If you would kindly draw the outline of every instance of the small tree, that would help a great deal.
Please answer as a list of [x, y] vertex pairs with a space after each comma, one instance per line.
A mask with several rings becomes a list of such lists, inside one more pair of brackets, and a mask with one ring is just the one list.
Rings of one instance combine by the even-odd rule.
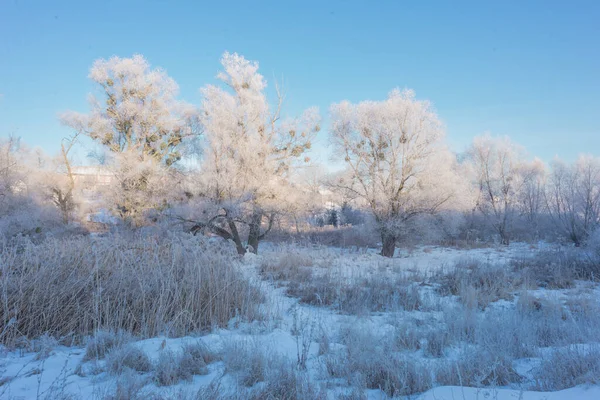
[[534, 231], [537, 236], [541, 216], [545, 211], [545, 193], [546, 177], [547, 173], [545, 164], [540, 159], [536, 158], [531, 162], [524, 163], [521, 168], [521, 173], [523, 181], [519, 195], [518, 203], [520, 212], [531, 231]]
[[[149, 175], [152, 168], [169, 167], [182, 158], [180, 149], [184, 139], [194, 136], [197, 115], [194, 109], [185, 103], [176, 99], [179, 90], [177, 84], [162, 69], [151, 69], [149, 64], [143, 56], [137, 54], [131, 58], [115, 58], [95, 60], [88, 77], [100, 87], [100, 97], [93, 96], [90, 101], [91, 111], [87, 114], [69, 112], [62, 115], [62, 122], [79, 133], [83, 133], [112, 153], [125, 165], [129, 165], [131, 161], [136, 160], [144, 164], [145, 168], [137, 169], [142, 175], [131, 176], [132, 167], [121, 173], [127, 176], [126, 184], [121, 185], [120, 190], [124, 192], [122, 197], [134, 197], [142, 201], [144, 191], [148, 189]], [[126, 204], [117, 204], [116, 208], [123, 215], [132, 216], [136, 211]], [[154, 204], [146, 204], [136, 209], [150, 209]], [[130, 159], [125, 164], [124, 156]], [[130, 190], [136, 192], [127, 194]]]
[[337, 228], [339, 223], [338, 211], [335, 206], [330, 206], [326, 211], [327, 221], [327, 225], [330, 225]]
[[72, 136], [62, 140], [60, 159], [58, 162], [58, 171], [52, 170], [48, 175], [46, 185], [48, 186], [54, 205], [58, 208], [64, 224], [68, 224], [72, 213], [76, 206], [74, 197], [75, 181], [69, 156], [71, 150], [77, 141], [78, 133], [76, 133]]
[[[247, 225], [248, 233], [247, 245], [257, 252], [259, 243], [270, 230], [278, 213], [284, 206], [285, 200], [290, 189], [289, 180], [291, 172], [301, 163], [309, 161], [304, 152], [310, 149], [312, 139], [319, 129], [319, 116], [316, 109], [308, 109], [299, 119], [281, 120], [283, 96], [277, 89], [277, 102], [274, 108], [270, 107], [265, 91], [266, 83], [262, 75], [258, 74], [258, 64], [247, 60], [238, 54], [225, 53], [221, 60], [224, 71], [217, 76], [226, 87], [208, 85], [202, 89], [203, 99], [200, 116], [205, 140], [205, 146], [199, 179], [203, 196], [216, 206], [213, 213], [198, 224], [197, 228], [207, 228], [223, 237], [234, 241], [240, 254], [246, 252], [240, 234], [240, 228]], [[260, 228], [266, 219], [266, 226], [264, 230]]]
[[9, 199], [13, 194], [22, 178], [22, 174], [18, 160], [15, 154], [19, 148], [19, 140], [11, 135], [9, 138], [0, 140], [0, 205], [4, 202], [8, 203]]
[[444, 133], [440, 122], [429, 102], [416, 100], [414, 92], [393, 90], [387, 100], [379, 102], [367, 101], [356, 104], [345, 102], [332, 105], [331, 110], [332, 125], [330, 133], [338, 151], [348, 167], [345, 175], [335, 184], [339, 189], [353, 193], [354, 197], [363, 201], [373, 214], [382, 238], [382, 256], [392, 257], [397, 243], [409, 220], [422, 213], [434, 213], [450, 200], [455, 189], [454, 158], [442, 144]]
[[550, 214], [555, 225], [563, 235], [573, 242], [576, 246], [580, 246], [587, 238], [600, 225], [600, 159], [582, 155], [574, 164], [568, 165], [556, 159], [552, 164], [551, 172], [549, 176], [546, 194], [546, 203]]
[[61, 223], [57, 210], [49, 200], [47, 188], [49, 182], [46, 167], [46, 158], [41, 151], [33, 151], [20, 143], [18, 139], [10, 136], [7, 140], [0, 138], [0, 236], [39, 234], [45, 232], [48, 228], [55, 227]]
[[477, 207], [488, 219], [500, 237], [502, 244], [506, 245], [510, 243], [511, 231], [515, 216], [518, 212], [519, 196], [524, 181], [523, 176], [524, 161], [520, 148], [510, 141], [509, 137], [494, 138], [489, 135], [483, 135], [475, 138], [469, 152], [474, 167], [476, 184], [479, 190], [479, 195], [477, 203]]

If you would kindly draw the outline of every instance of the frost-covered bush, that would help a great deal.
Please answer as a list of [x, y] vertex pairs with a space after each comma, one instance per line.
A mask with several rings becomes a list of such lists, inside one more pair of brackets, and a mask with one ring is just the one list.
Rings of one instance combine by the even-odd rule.
[[282, 364], [276, 369], [272, 369], [263, 385], [251, 391], [249, 397], [250, 400], [276, 399], [289, 400], [327, 400], [326, 391], [319, 391], [310, 381], [307, 373], [301, 372], [296, 369], [292, 363], [287, 362]]
[[460, 355], [456, 360], [445, 360], [440, 363], [436, 372], [436, 382], [441, 385], [478, 387], [491, 386], [505, 386], [511, 383], [519, 383], [522, 379], [515, 371], [512, 366], [512, 359], [501, 353], [496, 353], [483, 349], [469, 350]]
[[136, 371], [128, 370], [119, 375], [116, 380], [114, 390], [111, 390], [102, 396], [103, 400], [145, 400], [153, 397], [148, 390], [144, 390], [144, 388], [148, 382], [148, 378], [141, 376]]
[[262, 300], [262, 292], [247, 280], [237, 266], [235, 255], [227, 244], [183, 234], [164, 237], [135, 235], [125, 239], [119, 236], [48, 239], [38, 244], [25, 240], [17, 246], [4, 245], [0, 250], [0, 289], [4, 297], [0, 311], [0, 332], [5, 332], [1, 340], [6, 343], [18, 336], [37, 337], [47, 332], [57, 337], [68, 335], [84, 336], [93, 334], [99, 328], [114, 331], [123, 330], [139, 336], [154, 336], [158, 334], [177, 336], [225, 325], [234, 317], [249, 320], [259, 317], [258, 305]]
[[108, 353], [106, 357], [106, 366], [109, 372], [113, 374], [121, 374], [127, 370], [131, 370], [141, 372], [149, 372], [152, 368], [152, 364], [147, 354], [140, 348], [133, 344], [128, 344], [121, 347], [115, 348]]
[[600, 249], [593, 240], [584, 248], [551, 248], [538, 251], [531, 256], [513, 261], [513, 267], [532, 283], [544, 288], [553, 289], [560, 289], [571, 288], [575, 286], [576, 280], [584, 280], [597, 281], [600, 277]]
[[132, 341], [131, 335], [125, 332], [119, 332], [117, 333], [101, 330], [88, 340], [83, 361], [102, 359], [114, 348], [119, 347]]
[[39, 238], [50, 232], [62, 229], [61, 217], [57, 209], [52, 203], [50, 193], [47, 189], [47, 182], [54, 177], [43, 170], [43, 161], [45, 157], [40, 152], [34, 152], [22, 145], [14, 137], [7, 140], [0, 139], [0, 239], [6, 239], [21, 235]]
[[[307, 373], [299, 371], [294, 362], [284, 356], [269, 350], [267, 346], [253, 340], [231, 340], [226, 342], [223, 352], [223, 361], [227, 371], [235, 377], [238, 385], [235, 393], [242, 394], [241, 398], [256, 399], [276, 399], [295, 400], [326, 399], [326, 396], [318, 391], [311, 382]], [[225, 394], [215, 394], [213, 398], [221, 399], [228, 398]]]
[[337, 349], [324, 356], [326, 370], [330, 377], [347, 379], [348, 383], [354, 383], [369, 389], [379, 389], [385, 392], [389, 397], [410, 395], [423, 392], [431, 388], [433, 383], [431, 372], [423, 362], [395, 351], [393, 347], [393, 338], [387, 335], [379, 335], [363, 330], [358, 327], [353, 327], [342, 331], [341, 338], [343, 348]]
[[155, 382], [160, 386], [168, 386], [176, 384], [182, 380], [191, 380], [194, 375], [206, 375], [208, 371], [207, 365], [211, 362], [217, 359], [216, 355], [208, 349], [204, 343], [198, 342], [185, 344], [182, 349], [178, 352], [166, 349], [162, 349], [155, 367]]
[[299, 298], [302, 303], [320, 306], [330, 306], [343, 313], [352, 314], [362, 314], [371, 312], [394, 311], [404, 310], [408, 311], [419, 310], [423, 305], [421, 294], [418, 286], [414, 281], [415, 277], [404, 275], [387, 276], [383, 275], [370, 275], [350, 278], [339, 276], [329, 270], [323, 275], [308, 275], [306, 279], [301, 279], [290, 281], [287, 290], [288, 295]]
[[308, 267], [313, 266], [313, 260], [310, 254], [305, 253], [298, 249], [293, 250], [290, 248], [289, 250], [274, 254], [264, 259], [259, 268], [261, 275], [268, 279], [291, 281], [289, 280], [304, 281], [310, 279], [312, 272]]
[[223, 354], [223, 360], [228, 371], [234, 374], [237, 378], [238, 382], [245, 386], [250, 387], [259, 382], [264, 381], [267, 371], [269, 365], [277, 356], [271, 353], [267, 354], [267, 352], [262, 348], [258, 342], [247, 340], [233, 340], [225, 343]]
[[572, 387], [583, 384], [598, 384], [600, 381], [600, 347], [597, 345], [579, 345], [565, 348], [551, 350], [549, 354], [543, 357], [541, 365], [534, 372], [534, 377], [536, 384], [538, 390], [550, 391], [559, 390]]
[[440, 283], [438, 290], [441, 295], [453, 295], [458, 296], [461, 302], [468, 307], [485, 309], [491, 303], [503, 299], [508, 300], [512, 298], [514, 291], [521, 287], [523, 283], [521, 277], [505, 265], [494, 265], [474, 259], [464, 259], [459, 261], [445, 271], [442, 271], [434, 280]]

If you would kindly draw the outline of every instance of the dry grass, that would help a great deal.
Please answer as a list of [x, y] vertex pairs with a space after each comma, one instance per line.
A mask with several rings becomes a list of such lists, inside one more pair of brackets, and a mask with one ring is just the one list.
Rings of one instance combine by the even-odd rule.
[[86, 346], [86, 350], [83, 361], [96, 360], [103, 359], [113, 348], [119, 347], [132, 341], [133, 339], [129, 334], [124, 332], [114, 333], [106, 331], [98, 331], [95, 336], [89, 339]]
[[204, 375], [208, 374], [208, 364], [218, 359], [218, 356], [208, 349], [203, 342], [199, 341], [194, 343], [188, 343], [184, 345], [180, 352], [168, 350], [162, 350], [159, 356], [157, 364], [155, 366], [155, 381], [158, 386], [168, 386], [176, 384], [181, 381], [188, 381], [192, 379], [194, 375]]
[[560, 390], [583, 384], [596, 384], [600, 383], [600, 347], [596, 345], [587, 346], [581, 345], [579, 346], [572, 346], [562, 349], [553, 350], [548, 356], [544, 357], [541, 364], [535, 372], [536, 389], [546, 391]]
[[363, 315], [372, 312], [391, 312], [403, 310], [407, 311], [420, 310], [423, 304], [418, 285], [414, 282], [414, 278], [403, 274], [390, 276], [380, 275], [351, 278], [341, 278], [329, 272], [319, 276], [312, 276], [308, 279], [301, 279], [290, 281], [288, 285], [287, 294], [293, 297], [298, 297], [302, 303], [319, 306], [330, 306], [342, 313], [358, 315]]
[[106, 367], [110, 373], [118, 375], [123, 373], [128, 370], [140, 372], [148, 372], [152, 370], [152, 364], [147, 354], [138, 347], [132, 344], [128, 344], [121, 347], [115, 348], [108, 353], [106, 357]]
[[37, 245], [25, 240], [18, 246], [7, 246], [0, 248], [0, 292], [2, 299], [0, 310], [0, 342], [6, 344], [14, 343], [19, 336], [38, 337], [46, 333], [58, 338], [70, 335], [89, 336], [101, 329], [113, 331], [123, 330], [135, 335], [150, 337], [158, 335], [179, 336], [225, 325], [233, 317], [248, 321], [260, 317], [258, 307], [262, 300], [262, 292], [247, 280], [236, 266], [235, 256], [229, 246], [189, 235], [171, 235], [167, 237], [136, 237], [123, 239], [118, 236], [95, 238], [49, 239]]
[[465, 259], [457, 262], [450, 268], [437, 274], [434, 278], [440, 285], [438, 290], [441, 295], [456, 295], [464, 305], [470, 308], [484, 309], [491, 303], [501, 299], [508, 300], [512, 299], [515, 291], [524, 287], [526, 283], [520, 274], [515, 273], [513, 269], [503, 265], [495, 265], [483, 263], [475, 259]]
[[431, 388], [433, 383], [431, 371], [422, 362], [394, 351], [391, 347], [393, 340], [386, 336], [382, 337], [375, 336], [358, 328], [351, 328], [343, 333], [342, 340], [344, 346], [343, 350], [333, 352], [324, 356], [325, 369], [329, 376], [335, 378], [344, 378], [350, 383], [358, 384], [358, 386], [370, 389], [380, 389], [390, 397], [399, 396], [406, 396], [424, 392]]
[[296, 400], [326, 400], [325, 394], [315, 388], [311, 382], [307, 373], [299, 370], [294, 362], [286, 357], [270, 350], [259, 342], [251, 340], [232, 340], [225, 343], [223, 354], [223, 360], [226, 367], [226, 371], [235, 377], [238, 385], [236, 389], [237, 398], [221, 392], [215, 384], [208, 394], [206, 390], [201, 393], [208, 398], [221, 399], [231, 399], [235, 398], [256, 400], [269, 399]]
[[266, 279], [278, 281], [288, 281], [292, 280], [297, 281], [306, 280], [312, 278], [312, 272], [309, 267], [313, 266], [313, 260], [311, 256], [300, 251], [286, 251], [285, 253], [275, 254], [263, 261], [259, 268], [260, 274]]
[[512, 366], [512, 359], [501, 354], [497, 354], [483, 350], [472, 351], [465, 352], [459, 359], [453, 361], [445, 360], [439, 365], [436, 374], [436, 382], [441, 385], [481, 387], [498, 386], [505, 386], [511, 383], [518, 383], [523, 379], [514, 370]]
[[235, 376], [240, 384], [244, 386], [251, 387], [257, 383], [265, 380], [269, 364], [276, 356], [272, 354], [267, 354], [256, 341], [245, 340], [226, 341], [223, 353], [223, 358], [227, 371]]
[[563, 289], [575, 287], [575, 280], [599, 281], [600, 277], [600, 259], [599, 254], [585, 249], [561, 248], [559, 249], [547, 250], [536, 252], [534, 256], [513, 261], [513, 266], [515, 270], [520, 272], [531, 281], [536, 283], [540, 287], [551, 289]]
[[149, 393], [142, 389], [148, 384], [148, 379], [144, 377], [139, 376], [139, 374], [134, 371], [126, 371], [117, 378], [115, 385], [114, 391], [107, 393], [102, 396], [103, 400], [140, 400], [149, 398]]

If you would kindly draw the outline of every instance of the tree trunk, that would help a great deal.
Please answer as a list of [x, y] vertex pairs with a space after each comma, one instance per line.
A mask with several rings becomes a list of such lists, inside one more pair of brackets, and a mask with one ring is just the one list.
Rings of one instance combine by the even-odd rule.
[[263, 213], [259, 211], [255, 211], [252, 216], [249, 226], [248, 241], [249, 250], [257, 255], [258, 249], [260, 238], [260, 231]]
[[383, 233], [381, 234], [382, 240], [382, 248], [381, 255], [385, 257], [390, 257], [390, 258], [394, 256], [396, 244], [396, 240], [397, 240], [395, 236], [389, 233]]
[[505, 228], [501, 227], [500, 226], [499, 232], [501, 240], [501, 244], [504, 245], [508, 246], [510, 243], [510, 238], [508, 233]]
[[231, 233], [232, 238], [236, 246], [237, 251], [239, 255], [243, 255], [247, 252], [243, 245], [240, 238], [239, 233], [236, 226], [234, 221], [230, 218], [227, 218], [228, 223]]

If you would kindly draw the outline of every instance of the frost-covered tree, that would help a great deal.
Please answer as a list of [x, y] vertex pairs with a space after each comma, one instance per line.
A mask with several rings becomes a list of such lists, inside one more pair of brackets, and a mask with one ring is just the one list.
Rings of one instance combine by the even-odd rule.
[[61, 143], [61, 153], [57, 160], [50, 161], [55, 166], [47, 171], [44, 185], [47, 187], [53, 202], [60, 212], [63, 221], [66, 225], [70, 221], [72, 214], [76, 207], [76, 203], [74, 195], [75, 187], [75, 182], [69, 154], [77, 141], [78, 133], [76, 133], [72, 136], [64, 139]]
[[249, 61], [239, 54], [225, 53], [221, 60], [223, 71], [216, 76], [223, 84], [219, 86], [209, 85], [201, 89], [203, 97], [200, 115], [205, 144], [200, 176], [203, 197], [216, 206], [217, 213], [209, 216], [198, 225], [235, 242], [239, 253], [245, 253], [245, 247], [240, 236], [240, 228], [248, 228], [247, 245], [256, 252], [259, 242], [269, 231], [273, 225], [275, 216], [283, 207], [290, 190], [289, 179], [291, 173], [298, 165], [309, 161], [305, 154], [310, 148], [312, 139], [319, 129], [319, 115], [315, 108], [308, 109], [301, 117], [293, 119], [281, 119], [283, 97], [277, 89], [277, 101], [274, 107], [269, 104], [266, 92], [266, 81], [258, 72], [258, 63]]
[[9, 138], [0, 140], [0, 204], [5, 203], [8, 205], [9, 199], [18, 189], [20, 183], [24, 177], [23, 171], [20, 171], [20, 165], [18, 156], [16, 154], [19, 148], [19, 140], [11, 135]]
[[146, 59], [140, 55], [135, 55], [131, 58], [113, 57], [107, 60], [101, 59], [95, 61], [87, 76], [100, 87], [100, 96], [90, 96], [90, 112], [86, 114], [71, 112], [64, 113], [61, 117], [63, 123], [78, 132], [82, 132], [110, 151], [116, 153], [127, 152], [141, 156], [149, 156], [158, 161], [170, 165], [179, 160], [182, 156], [178, 148], [182, 141], [194, 133], [192, 128], [195, 115], [193, 108], [187, 104], [177, 99], [179, 88], [175, 81], [160, 69], [152, 69]]
[[[22, 144], [19, 139], [12, 137], [5, 139], [0, 138], [0, 236], [27, 235], [44, 234], [48, 229], [60, 226], [60, 219], [56, 208], [49, 201], [47, 188], [50, 181], [45, 166], [47, 159], [41, 151], [35, 151]], [[54, 175], [49, 177], [53, 179]]]
[[[99, 96], [91, 96], [90, 103], [91, 111], [86, 114], [71, 112], [64, 113], [61, 117], [63, 123], [79, 133], [85, 134], [113, 155], [112, 159], [126, 169], [122, 171], [115, 171], [115, 175], [127, 177], [119, 180], [121, 195], [114, 194], [113, 198], [126, 201], [114, 205], [121, 215], [133, 220], [142, 221], [135, 214], [141, 210], [148, 210], [157, 204], [148, 191], [157, 192], [149, 186], [164, 167], [169, 167], [182, 158], [181, 149], [183, 142], [197, 133], [197, 114], [193, 107], [177, 99], [179, 88], [175, 81], [160, 69], [152, 69], [146, 59], [140, 55], [136, 55], [131, 58], [114, 57], [95, 61], [89, 73], [89, 78], [98, 85], [100, 91]], [[138, 162], [144, 167], [136, 168], [132, 167], [133, 162]], [[147, 194], [147, 202], [143, 197]]]
[[523, 168], [525, 164], [521, 148], [510, 141], [508, 137], [495, 138], [487, 134], [475, 138], [469, 151], [474, 170], [476, 183], [478, 187], [479, 195], [477, 202], [477, 208], [488, 218], [495, 230], [499, 234], [501, 242], [506, 245], [510, 244], [511, 231], [515, 217], [518, 213], [518, 209], [521, 191], [524, 181]]
[[381, 237], [383, 246], [381, 254], [388, 257], [393, 257], [396, 244], [405, 229], [408, 221], [421, 214], [435, 212], [450, 201], [457, 187], [457, 179], [454, 173], [455, 158], [443, 144], [444, 131], [438, 118], [429, 102], [417, 100], [413, 91], [393, 90], [385, 101], [366, 101], [354, 105], [346, 101], [331, 106], [332, 123], [330, 133], [339, 155], [345, 160], [348, 171], [334, 184], [339, 188], [352, 194], [367, 205], [375, 218]]
[[109, 208], [113, 208], [113, 212], [129, 225], [139, 227], [155, 220], [155, 214], [165, 210], [171, 206], [178, 194], [177, 187], [182, 178], [180, 172], [163, 164], [157, 164], [151, 156], [145, 156], [141, 157], [126, 152], [111, 155], [110, 162], [107, 168], [112, 178], [111, 184], [102, 189], [103, 200]]
[[545, 212], [545, 187], [547, 171], [544, 163], [537, 158], [532, 161], [523, 163], [521, 169], [522, 183], [518, 201], [520, 214], [524, 217], [524, 220], [529, 227], [529, 230], [538, 233], [539, 224], [541, 215]]
[[556, 226], [563, 235], [573, 242], [576, 246], [580, 246], [586, 239], [600, 225], [600, 159], [589, 156], [582, 156], [574, 163], [569, 165], [557, 159], [551, 165], [546, 194], [546, 199], [548, 210]]

